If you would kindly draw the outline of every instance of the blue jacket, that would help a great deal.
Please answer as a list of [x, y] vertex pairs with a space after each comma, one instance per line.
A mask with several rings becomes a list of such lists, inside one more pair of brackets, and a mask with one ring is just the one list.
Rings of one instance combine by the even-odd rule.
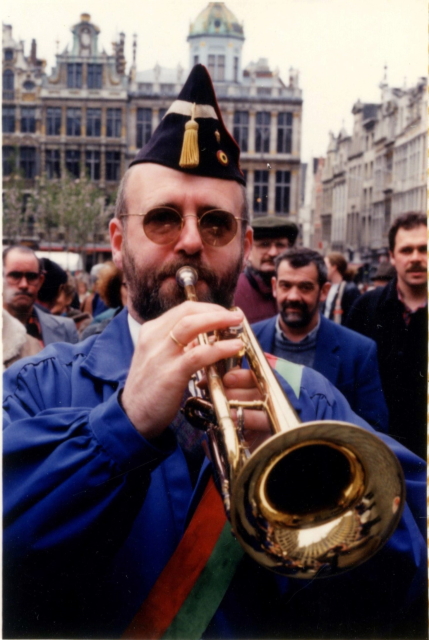
[[[315, 357], [313, 368], [327, 378], [345, 397], [355, 412], [379, 431], [388, 433], [388, 412], [382, 389], [377, 358], [377, 347], [374, 341], [329, 320], [321, 316], [317, 339]], [[265, 352], [276, 355], [274, 347], [277, 316], [251, 326]]]
[[[3, 637], [117, 638], [133, 617], [178, 544], [211, 467], [205, 460], [195, 489], [191, 484], [185, 458], [170, 429], [155, 445], [140, 435], [129, 421], [117, 399], [128, 372], [133, 349], [125, 311], [112, 320], [103, 333], [76, 345], [52, 344], [34, 358], [21, 360], [6, 371], [4, 385], [4, 566]], [[424, 540], [417, 525], [425, 510], [425, 479], [423, 462], [387, 436], [382, 436], [402, 462], [407, 481], [408, 501], [400, 525], [385, 547], [366, 563], [338, 577], [313, 581], [289, 580], [261, 568], [245, 555], [204, 638], [309, 637], [311, 629], [323, 630], [323, 637], [361, 637], [365, 630], [380, 638], [387, 636], [412, 600], [424, 591], [425, 563]], [[372, 430], [352, 412], [343, 397], [319, 373], [304, 368], [298, 399], [285, 381], [283, 385], [302, 420], [335, 419], [350, 421]]]

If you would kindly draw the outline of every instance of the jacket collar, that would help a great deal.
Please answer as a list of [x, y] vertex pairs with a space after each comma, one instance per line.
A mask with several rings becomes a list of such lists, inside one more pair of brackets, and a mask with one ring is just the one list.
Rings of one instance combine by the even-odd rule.
[[128, 313], [125, 309], [115, 316], [103, 331], [93, 342], [87, 356], [82, 365], [82, 369], [88, 374], [93, 377], [109, 382], [121, 383], [126, 379], [130, 365], [134, 349], [129, 330], [127, 318]]

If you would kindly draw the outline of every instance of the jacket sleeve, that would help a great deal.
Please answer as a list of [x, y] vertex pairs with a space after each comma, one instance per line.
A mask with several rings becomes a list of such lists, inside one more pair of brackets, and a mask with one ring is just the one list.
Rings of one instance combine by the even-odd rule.
[[355, 403], [355, 408], [357, 413], [377, 430], [387, 434], [389, 430], [389, 420], [388, 411], [382, 388], [378, 364], [376, 344], [372, 341], [370, 345], [365, 344], [366, 349], [361, 351], [361, 357], [356, 360], [356, 371], [354, 375], [352, 383], [354, 387]]
[[[310, 421], [315, 412], [317, 420], [340, 420], [359, 426], [375, 434], [391, 449], [398, 459], [404, 474], [407, 501], [398, 527], [386, 544], [374, 557], [359, 567], [330, 583], [329, 587], [348, 583], [358, 578], [369, 592], [368, 584], [373, 595], [371, 607], [375, 608], [378, 601], [380, 612], [380, 635], [383, 628], [383, 615], [389, 612], [392, 622], [404, 616], [419, 602], [426, 597], [426, 485], [426, 466], [424, 461], [387, 435], [375, 432], [368, 424], [353, 412], [342, 394], [317, 372], [304, 368], [301, 389], [301, 421]], [[386, 595], [378, 592], [371, 574], [382, 579], [382, 588]], [[306, 406], [309, 400], [313, 406], [313, 410], [307, 414]], [[340, 588], [338, 598], [343, 598], [344, 594]]]
[[[5, 377], [4, 428], [3, 434], [4, 456], [4, 545], [9, 565], [31, 559], [36, 564], [42, 561], [67, 565], [67, 558], [80, 558], [78, 550], [82, 544], [94, 558], [112, 555], [125, 538], [146, 495], [151, 473], [175, 448], [175, 439], [166, 432], [165, 438], [154, 445], [141, 436], [129, 421], [118, 400], [120, 389], [100, 390], [99, 402], [89, 396], [87, 405], [73, 407], [69, 368], [49, 357], [34, 364], [25, 364], [16, 377]], [[122, 522], [112, 535], [106, 535], [112, 522]]]

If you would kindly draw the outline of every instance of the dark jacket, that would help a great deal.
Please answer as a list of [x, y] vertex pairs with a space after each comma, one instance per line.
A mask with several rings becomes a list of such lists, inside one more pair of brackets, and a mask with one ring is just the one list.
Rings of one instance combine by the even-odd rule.
[[[317, 336], [315, 357], [313, 368], [324, 375], [327, 379], [343, 393], [354, 411], [379, 431], [388, 432], [388, 412], [382, 390], [377, 360], [377, 348], [374, 342], [331, 321], [321, 316], [321, 321]], [[276, 355], [274, 349], [276, 317], [259, 323], [252, 327], [263, 349], [267, 352]]]
[[[355, 283], [346, 281], [341, 300], [341, 320], [338, 324], [346, 325], [348, 316], [351, 308], [357, 298], [359, 298], [360, 294], [359, 290]], [[329, 320], [334, 320], [335, 310], [337, 300], [338, 296], [338, 290], [333, 300], [329, 316]], [[321, 307], [322, 313], [324, 313], [325, 303], [322, 303]]]
[[[5, 374], [5, 398], [3, 486], [4, 491], [3, 638], [119, 638], [177, 547], [211, 468], [206, 458], [196, 485], [193, 489], [185, 457], [172, 432], [168, 445], [147, 441], [131, 424], [118, 401], [134, 353], [125, 311], [112, 320], [103, 333], [76, 345], [53, 344], [31, 360], [27, 359], [13, 365]], [[378, 434], [398, 455], [407, 479], [407, 504], [398, 529], [382, 550], [364, 564], [340, 576], [318, 580], [295, 580], [283, 578], [261, 567], [244, 555], [218, 610], [203, 638], [334, 638], [389, 637], [415, 589], [422, 590], [426, 571], [424, 540], [418, 528], [421, 512], [425, 507], [425, 464], [387, 435]], [[346, 420], [373, 431], [353, 413], [340, 393], [317, 372], [304, 367], [297, 397], [286, 381], [283, 385], [302, 420]], [[412, 616], [406, 637], [412, 637], [416, 616]]]
[[277, 308], [276, 301], [272, 294], [271, 286], [266, 285], [262, 278], [247, 266], [243, 273], [240, 274], [235, 294], [234, 302], [244, 313], [250, 323], [257, 322], [271, 317], [277, 314]]
[[421, 457], [426, 458], [427, 384], [427, 307], [419, 310], [412, 314], [408, 327], [403, 318], [404, 308], [397, 295], [397, 277], [385, 286], [366, 293], [357, 300], [350, 313], [347, 326], [375, 340], [378, 347], [378, 356], [381, 379], [390, 417], [390, 434]]

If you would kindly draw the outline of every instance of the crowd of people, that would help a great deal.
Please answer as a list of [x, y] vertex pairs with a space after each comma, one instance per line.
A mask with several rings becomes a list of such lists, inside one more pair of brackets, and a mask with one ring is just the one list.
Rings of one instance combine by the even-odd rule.
[[[395, 218], [389, 233], [389, 263], [380, 263], [371, 289], [363, 294], [352, 280], [348, 263], [339, 252], [326, 255], [298, 245], [298, 226], [282, 215], [249, 220], [238, 147], [225, 128], [207, 70], [198, 64], [147, 145], [137, 155], [121, 182], [110, 230], [112, 261], [94, 266], [90, 274], [69, 275], [52, 260], [41, 260], [27, 246], [8, 247], [3, 254], [4, 476], [3, 637], [8, 638], [260, 638], [425, 638], [427, 630], [425, 489], [427, 344], [427, 223], [424, 215], [409, 213]], [[291, 367], [278, 368], [280, 383], [300, 420], [345, 421], [375, 435], [388, 446], [402, 465], [407, 500], [399, 525], [383, 548], [359, 567], [322, 580], [294, 580], [262, 568], [248, 555], [239, 553], [231, 535], [225, 543], [220, 532], [229, 527], [212, 486], [213, 467], [205, 433], [189, 424], [181, 411], [192, 375], [240, 352], [241, 339], [198, 341], [200, 335], [241, 325], [246, 315], [263, 350]], [[261, 397], [251, 370], [244, 368], [227, 372], [222, 380], [227, 399], [255, 400]], [[244, 436], [253, 450], [269, 437], [267, 417], [262, 411], [244, 410]], [[191, 265], [200, 276], [195, 286], [198, 301], [188, 300], [175, 278], [178, 268]]]

